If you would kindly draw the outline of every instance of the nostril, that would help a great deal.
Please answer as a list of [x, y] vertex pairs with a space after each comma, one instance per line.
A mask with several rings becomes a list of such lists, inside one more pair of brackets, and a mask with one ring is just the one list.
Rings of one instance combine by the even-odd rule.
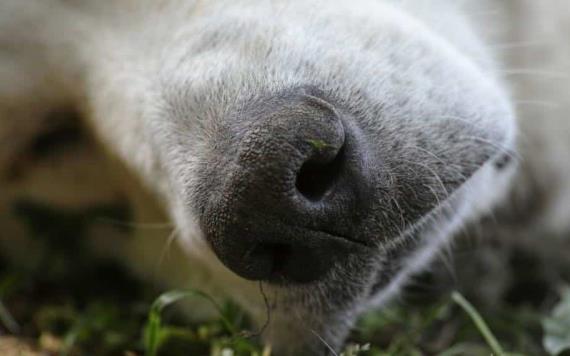
[[325, 196], [331, 192], [335, 184], [341, 175], [345, 152], [343, 146], [332, 160], [324, 161], [313, 157], [303, 164], [297, 176], [296, 183], [297, 190], [307, 199], [314, 202], [322, 200]]

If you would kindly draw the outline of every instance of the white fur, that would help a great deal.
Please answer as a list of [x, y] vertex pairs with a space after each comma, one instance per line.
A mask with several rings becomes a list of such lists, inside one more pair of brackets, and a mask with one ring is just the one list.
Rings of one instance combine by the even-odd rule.
[[[543, 228], [559, 232], [570, 229], [568, 210], [570, 202], [570, 121], [569, 56], [570, 6], [564, 0], [487, 2], [463, 1], [451, 6], [447, 1], [332, 0], [327, 2], [298, 0], [266, 2], [240, 1], [114, 1], [0, 0], [0, 174], [44, 124], [39, 120], [46, 110], [70, 102], [81, 110], [88, 125], [104, 147], [136, 176], [132, 181], [140, 179], [146, 189], [127, 189], [132, 183], [116, 183], [118, 190], [125, 189], [137, 203], [138, 221], [162, 219], [155, 202], [168, 213], [186, 255], [178, 254], [158, 279], [168, 284], [184, 284], [187, 278], [229, 292], [256, 314], [263, 315], [263, 304], [255, 283], [242, 280], [224, 267], [207, 245], [195, 217], [185, 204], [188, 187], [196, 183], [197, 152], [208, 150], [202, 138], [179, 136], [181, 128], [166, 116], [208, 115], [208, 105], [232, 101], [231, 87], [224, 97], [208, 97], [206, 102], [188, 102], [184, 88], [206, 86], [229, 67], [236, 82], [245, 82], [253, 92], [259, 85], [282, 87], [299, 83], [301, 75], [288, 72], [289, 63], [302, 56], [322, 59], [320, 71], [354, 62], [362, 66], [351, 69], [355, 86], [396, 67], [374, 53], [350, 52], [353, 38], [378, 33], [377, 39], [388, 53], [397, 47], [413, 56], [416, 41], [434, 46], [456, 66], [448, 72], [465, 74], [457, 82], [476, 81], [483, 89], [473, 88], [471, 105], [487, 101], [489, 96], [503, 97], [511, 89], [522, 133], [517, 138], [525, 169], [519, 173], [521, 185], [526, 184], [525, 176], [539, 177], [539, 183], [551, 198], [540, 223]], [[498, 199], [506, 200], [511, 173], [496, 175], [490, 163], [479, 170], [460, 191], [462, 201], [454, 218], [433, 229], [423, 248], [405, 261], [406, 267], [370, 304], [383, 304], [411, 274], [423, 268], [461, 225], [491, 210]], [[125, 249], [126, 259], [144, 274], [153, 269], [168, 232], [147, 232]], [[227, 22], [236, 27], [237, 48], [250, 54], [245, 61], [230, 46], [196, 55], [188, 50], [198, 43], [205, 30]], [[274, 71], [260, 84], [246, 74], [265, 54], [264, 42], [273, 32], [281, 34], [284, 48], [275, 47], [271, 55]], [[514, 121], [507, 115], [501, 119], [472, 123], [506, 132], [501, 149], [511, 150], [516, 137]], [[433, 109], [420, 80], [413, 89], [419, 107]], [[190, 116], [186, 129], [216, 124]], [[363, 89], [373, 95], [389, 89], [380, 81]], [[0, 204], [14, 194], [15, 187], [0, 189]], [[277, 345], [285, 345], [286, 336], [270, 332], [270, 338]], [[415, 71], [430, 65], [430, 57], [407, 73], [413, 80]], [[278, 11], [281, 17], [269, 26], [263, 21]], [[29, 184], [19, 190], [24, 194], [38, 197]], [[314, 12], [329, 22], [326, 27], [313, 20]], [[412, 39], [408, 48], [397, 36]], [[450, 103], [462, 96], [450, 91]], [[61, 205], [58, 196], [47, 199]], [[150, 191], [156, 198], [146, 198]]]

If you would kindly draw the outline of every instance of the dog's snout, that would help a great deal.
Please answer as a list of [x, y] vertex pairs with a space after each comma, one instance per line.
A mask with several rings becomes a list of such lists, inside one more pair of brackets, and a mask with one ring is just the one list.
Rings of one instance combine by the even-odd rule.
[[212, 174], [222, 174], [220, 186], [212, 188], [210, 203], [202, 215], [202, 226], [212, 247], [222, 262], [237, 274], [247, 279], [280, 282], [309, 282], [319, 278], [354, 249], [363, 247], [350, 236], [351, 218], [365, 200], [361, 198], [363, 175], [361, 156], [353, 134], [334, 107], [325, 100], [309, 95], [280, 97], [269, 103], [270, 110], [258, 110], [264, 114], [251, 122], [237, 142], [232, 167]]

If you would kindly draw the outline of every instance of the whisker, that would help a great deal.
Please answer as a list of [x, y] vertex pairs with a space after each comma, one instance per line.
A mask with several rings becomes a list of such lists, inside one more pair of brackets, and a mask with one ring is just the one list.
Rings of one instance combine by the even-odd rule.
[[95, 221], [106, 223], [112, 225], [118, 226], [127, 227], [138, 229], [170, 229], [174, 227], [174, 224], [170, 223], [144, 223], [128, 222], [106, 218], [96, 218]]
[[401, 225], [399, 229], [397, 230], [401, 231], [404, 231], [405, 229], [406, 224], [405, 221], [405, 217], [402, 209], [396, 198], [392, 197], [391, 200], [398, 209], [401, 222], [400, 220]]
[[405, 160], [400, 159], [401, 162], [407, 162], [407, 163], [415, 165], [420, 166], [431, 172], [434, 177], [440, 185], [447, 197], [450, 195], [449, 191], [448, 191], [443, 182], [441, 178], [437, 173], [437, 172], [427, 165], [419, 162], [416, 162]]
[[293, 313], [294, 317], [298, 319], [300, 323], [299, 325], [305, 329], [309, 331], [315, 336], [316, 336], [321, 343], [326, 347], [331, 354], [335, 356], [339, 356], [339, 355], [329, 343], [318, 333], [313, 329], [306, 324], [306, 320], [303, 319], [299, 313], [299, 310], [297, 310]]
[[568, 73], [564, 72], [560, 72], [528, 68], [515, 68], [511, 69], [502, 70], [499, 72], [509, 76], [523, 75], [536, 76], [549, 77], [553, 79], [563, 79], [568, 77]]
[[312, 329], [310, 328], [308, 328], [309, 331], [318, 338], [327, 349], [335, 356], [339, 356], [337, 352], [327, 343], [325, 339]]
[[[437, 203], [437, 206], [441, 206], [441, 202], [439, 197], [437, 193], [434, 189], [434, 188], [428, 185], [423, 185], [428, 188], [434, 197]], [[446, 194], [449, 195], [449, 193]]]
[[[449, 164], [436, 154], [431, 151], [428, 150], [418, 146], [412, 145], [408, 145], [405, 147], [415, 149], [425, 153], [434, 158], [445, 166], [449, 166]], [[462, 178], [466, 181], [467, 177], [460, 171], [461, 170], [453, 166], [453, 170]]]
[[452, 280], [454, 284], [457, 284], [458, 279], [456, 271], [454, 267], [454, 260], [455, 260], [451, 241], [454, 239], [449, 239], [450, 242], [444, 244], [444, 246], [441, 251], [443, 252], [440, 254], [442, 262], [444, 266]]
[[[518, 153], [517, 151], [512, 149], [513, 148], [505, 147], [500, 144], [492, 142], [479, 136], [475, 136], [462, 136], [459, 138], [466, 139], [470, 139], [475, 140], [479, 142], [484, 143], [492, 147], [498, 149], [502, 153], [506, 154], [510, 157], [518, 161], [522, 161], [522, 157]], [[459, 117], [451, 116], [444, 116], [443, 119], [456, 120], [472, 126], [472, 127], [479, 128], [477, 124], [474, 123]]]
[[248, 333], [247, 337], [256, 337], [262, 335], [266, 330], [270, 324], [271, 320], [271, 308], [268, 297], [267, 296], [263, 288], [263, 282], [259, 280], [259, 291], [263, 299], [265, 308], [266, 310], [266, 319], [264, 323], [257, 332]]
[[442, 116], [438, 118], [442, 119], [453, 120], [461, 122], [474, 128], [481, 131], [485, 131], [487, 128], [484, 126], [472, 121], [456, 116], [448, 115], [446, 116]]
[[535, 41], [523, 41], [519, 42], [510, 42], [504, 43], [492, 44], [489, 46], [493, 49], [500, 50], [505, 50], [521, 48], [526, 48], [537, 47], [547, 45], [547, 42]]
[[158, 261], [157, 262], [156, 270], [158, 270], [162, 265], [166, 257], [172, 246], [173, 241], [177, 238], [179, 230], [175, 228], [172, 231], [167, 239], [167, 240], [162, 250]]
[[[522, 158], [516, 151], [509, 147], [505, 147], [500, 144], [492, 142], [479, 136], [475, 136], [461, 136], [460, 138], [464, 139], [465, 138], [479, 141], [497, 149], [502, 153], [506, 154], [510, 157], [521, 162]], [[462, 118], [454, 116], [444, 116], [440, 118], [447, 119], [456, 120], [472, 126], [472, 127], [479, 128], [477, 124]]]
[[509, 148], [504, 147], [501, 145], [488, 140], [481, 137], [475, 136], [462, 136], [459, 138], [464, 139], [469, 139], [482, 143], [486, 144], [498, 150], [502, 153], [507, 155], [511, 158], [516, 160], [519, 161], [519, 162], [523, 160], [521, 156], [515, 151]]
[[526, 106], [524, 105], [531, 106], [538, 106], [550, 109], [556, 109], [560, 108], [560, 103], [546, 101], [534, 100], [516, 100], [514, 102], [516, 106]]

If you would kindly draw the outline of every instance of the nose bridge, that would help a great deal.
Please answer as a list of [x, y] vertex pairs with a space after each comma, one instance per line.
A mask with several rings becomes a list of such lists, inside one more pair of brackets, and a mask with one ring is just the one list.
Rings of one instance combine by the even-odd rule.
[[[265, 131], [265, 136], [260, 136], [261, 145], [265, 142], [288, 143], [292, 144], [296, 146], [307, 142], [312, 135], [316, 139], [320, 136], [328, 136], [325, 138], [334, 140], [343, 135], [339, 131], [343, 130], [339, 115], [333, 106], [321, 98], [303, 93], [296, 95], [285, 95], [276, 100], [262, 105], [266, 106], [261, 110], [262, 114], [253, 119], [249, 132], [258, 130]], [[335, 141], [330, 143], [334, 145]]]

